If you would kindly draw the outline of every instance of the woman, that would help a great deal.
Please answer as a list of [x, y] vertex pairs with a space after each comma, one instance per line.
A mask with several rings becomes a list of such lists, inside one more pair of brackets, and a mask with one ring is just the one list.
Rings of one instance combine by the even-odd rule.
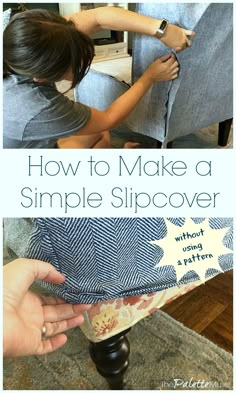
[[116, 127], [124, 121], [153, 83], [178, 78], [178, 64], [174, 56], [170, 54], [162, 57], [151, 64], [145, 72], [129, 90], [116, 100], [103, 112], [71, 101], [56, 90], [54, 83], [63, 80], [68, 80], [72, 82], [71, 87], [75, 87], [87, 73], [94, 56], [94, 50], [92, 42], [88, 36], [93, 33], [102, 29], [125, 30], [146, 34], [160, 38], [165, 45], [179, 51], [192, 44], [188, 37], [195, 34], [191, 31], [182, 29], [176, 26], [168, 24], [162, 37], [157, 32], [163, 21], [137, 14], [130, 11], [114, 7], [102, 7], [70, 15], [65, 19], [58, 15], [45, 10], [32, 10], [21, 13], [12, 18], [4, 33], [3, 47], [4, 69], [4, 148], [50, 148], [57, 147], [57, 141], [61, 138], [69, 138], [60, 143], [60, 147], [106, 147], [109, 143], [109, 130]]

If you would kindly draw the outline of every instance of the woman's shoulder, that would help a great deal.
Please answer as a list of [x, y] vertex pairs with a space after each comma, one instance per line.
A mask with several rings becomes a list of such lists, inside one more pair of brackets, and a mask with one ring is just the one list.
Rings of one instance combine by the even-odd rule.
[[26, 104], [29, 112], [31, 107], [34, 113], [34, 114], [51, 105], [51, 101], [61, 97], [61, 93], [57, 92], [55, 85], [51, 83], [38, 83], [27, 77], [13, 74], [4, 79], [4, 94], [5, 102], [19, 105], [19, 103], [24, 103], [24, 107]]
[[25, 76], [23, 76], [16, 74], [10, 74], [6, 76], [5, 76], [3, 80], [4, 86], [11, 85], [12, 87], [22, 85], [26, 86], [30, 86], [30, 84], [32, 81], [29, 77]]
[[4, 87], [7, 88], [15, 89], [14, 94], [16, 90], [21, 91], [25, 90], [33, 92], [40, 91], [38, 92], [51, 91], [55, 94], [60, 94], [57, 91], [54, 83], [44, 82], [36, 82], [30, 78], [29, 77], [16, 74], [11, 74], [9, 75], [3, 79]]

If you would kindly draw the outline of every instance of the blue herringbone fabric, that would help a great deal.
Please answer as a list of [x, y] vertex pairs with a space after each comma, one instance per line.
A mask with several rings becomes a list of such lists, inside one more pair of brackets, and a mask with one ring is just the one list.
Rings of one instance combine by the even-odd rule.
[[[65, 283], [58, 286], [44, 284], [48, 289], [57, 295], [72, 303], [83, 302], [92, 303], [109, 299], [149, 293], [177, 286], [175, 270], [170, 261], [170, 266], [160, 267], [156, 266], [163, 256], [162, 248], [151, 245], [149, 241], [163, 239], [168, 234], [164, 218], [35, 218], [34, 223], [34, 228], [28, 244], [27, 257], [34, 258], [49, 262], [67, 277]], [[229, 249], [229, 253], [219, 258], [220, 267], [225, 271], [232, 269], [233, 263], [232, 251], [233, 237], [233, 223], [231, 218], [211, 218], [209, 222], [212, 229], [229, 228], [224, 240], [224, 245]], [[192, 270], [182, 278], [178, 285], [198, 280], [198, 275]], [[184, 224], [185, 218], [171, 218], [171, 222], [180, 227]], [[220, 272], [209, 268], [206, 274], [208, 278]], [[197, 223], [204, 219], [193, 219]]]

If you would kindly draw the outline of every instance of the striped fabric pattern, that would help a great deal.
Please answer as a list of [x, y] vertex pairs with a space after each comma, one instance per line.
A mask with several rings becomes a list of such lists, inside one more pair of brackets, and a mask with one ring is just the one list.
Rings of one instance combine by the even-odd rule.
[[[83, 302], [94, 303], [100, 301], [155, 292], [172, 287], [177, 286], [175, 270], [173, 266], [157, 267], [163, 255], [162, 249], [151, 244], [150, 241], [164, 238], [168, 234], [164, 218], [35, 218], [34, 223], [34, 228], [28, 244], [27, 256], [49, 262], [66, 276], [66, 282], [58, 286], [45, 284], [50, 291], [72, 303]], [[230, 253], [219, 257], [220, 267], [225, 271], [232, 269], [233, 261], [232, 253], [233, 235], [233, 220], [229, 218], [210, 218], [209, 225], [213, 229], [230, 227], [223, 241]], [[190, 283], [199, 279], [198, 275], [193, 270], [182, 278], [178, 285]], [[185, 218], [168, 218], [173, 223], [180, 227], [185, 223]], [[221, 272], [209, 268], [206, 274], [208, 278]], [[205, 219], [192, 219], [197, 223]]]

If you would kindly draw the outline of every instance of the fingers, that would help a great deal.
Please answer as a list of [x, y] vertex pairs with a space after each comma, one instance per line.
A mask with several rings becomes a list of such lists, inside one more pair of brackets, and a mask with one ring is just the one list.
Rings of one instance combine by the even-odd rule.
[[196, 33], [190, 30], [183, 29], [184, 34], [185, 32], [186, 38], [186, 44], [189, 48], [192, 44], [192, 43], [190, 39], [187, 37], [193, 37], [197, 34]]
[[189, 48], [192, 44], [191, 39], [190, 41], [187, 37], [186, 40], [186, 44]]
[[4, 288], [5, 286], [13, 291], [15, 290], [18, 294], [19, 301], [26, 292], [32, 283], [36, 280], [41, 280], [49, 282], [55, 284], [59, 284], [65, 281], [65, 277], [61, 273], [57, 272], [55, 268], [51, 264], [37, 260], [24, 258], [20, 258], [8, 264], [4, 267], [3, 272]]
[[176, 47], [175, 51], [176, 49], [176, 53], [182, 52], [181, 51], [185, 48], [180, 47]]
[[179, 72], [179, 67], [175, 67], [170, 73], [171, 78], [169, 79], [174, 79], [178, 78]]
[[43, 307], [44, 317], [44, 321], [47, 322], [54, 322], [61, 321], [78, 316], [80, 314], [84, 311], [90, 310], [91, 306], [92, 305], [84, 304], [79, 304], [75, 305], [69, 304], [63, 304], [51, 305], [51, 304]]
[[178, 68], [176, 69], [171, 72], [171, 76], [176, 75], [178, 76], [179, 72], [179, 69]]
[[191, 38], [195, 36], [196, 34], [196, 33], [190, 30], [182, 29], [183, 33], [184, 31], [186, 41], [185, 42], [183, 45], [175, 48], [177, 53], [182, 51], [183, 50], [187, 47], [191, 47], [192, 45], [191, 39], [187, 38], [190, 37], [191, 37]]
[[159, 60], [162, 60], [160, 61], [165, 62], [172, 57], [172, 53], [171, 52], [167, 54], [160, 57]]
[[165, 60], [165, 64], [169, 66], [173, 65], [176, 61], [176, 58], [174, 54], [172, 53], [170, 58], [166, 61]]
[[41, 302], [43, 306], [46, 305], [51, 305], [66, 304], [66, 301], [60, 298], [48, 296], [40, 295]]
[[192, 42], [186, 38], [186, 40], [185, 44], [183, 44], [180, 48], [180, 46], [175, 48], [176, 53], [178, 53], [182, 51], [188, 47], [190, 47], [192, 44]]
[[183, 30], [187, 37], [188, 36], [194, 37], [196, 34], [194, 31], [184, 29]]
[[61, 321], [50, 323], [49, 322], [44, 324], [44, 325], [46, 328], [46, 337], [54, 336], [60, 333], [62, 333], [68, 330], [76, 327], [80, 325], [84, 322], [84, 318], [82, 314], [80, 314], [75, 317]]
[[[68, 330], [76, 327], [80, 325], [84, 322], [84, 318], [82, 314], [68, 319], [60, 320], [52, 323], [47, 321], [44, 325], [46, 328], [46, 339], [42, 340], [38, 348], [38, 354], [45, 354], [54, 351], [62, 346], [66, 343], [67, 339], [66, 335], [62, 333]], [[91, 307], [91, 305], [74, 305], [74, 312], [78, 313]]]
[[170, 70], [173, 70], [178, 68], [179, 66], [179, 64], [176, 59], [173, 64], [170, 66]]
[[179, 70], [179, 65], [177, 61], [175, 61], [170, 67], [170, 76], [169, 80], [172, 80], [178, 78]]
[[[44, 273], [41, 267], [38, 267], [39, 271], [38, 272], [38, 276], [34, 279], [37, 280], [41, 280], [49, 283], [56, 284], [56, 285], [59, 284], [63, 283], [65, 280], [65, 276], [56, 270], [52, 265], [48, 264], [48, 274], [46, 274], [46, 271]], [[51, 267], [49, 270], [49, 266]], [[45, 269], [46, 270], [46, 266]]]
[[48, 353], [52, 352], [61, 347], [66, 343], [67, 339], [66, 335], [64, 334], [59, 334], [59, 335], [52, 337], [41, 342], [38, 348], [37, 353], [39, 355], [47, 354]]

